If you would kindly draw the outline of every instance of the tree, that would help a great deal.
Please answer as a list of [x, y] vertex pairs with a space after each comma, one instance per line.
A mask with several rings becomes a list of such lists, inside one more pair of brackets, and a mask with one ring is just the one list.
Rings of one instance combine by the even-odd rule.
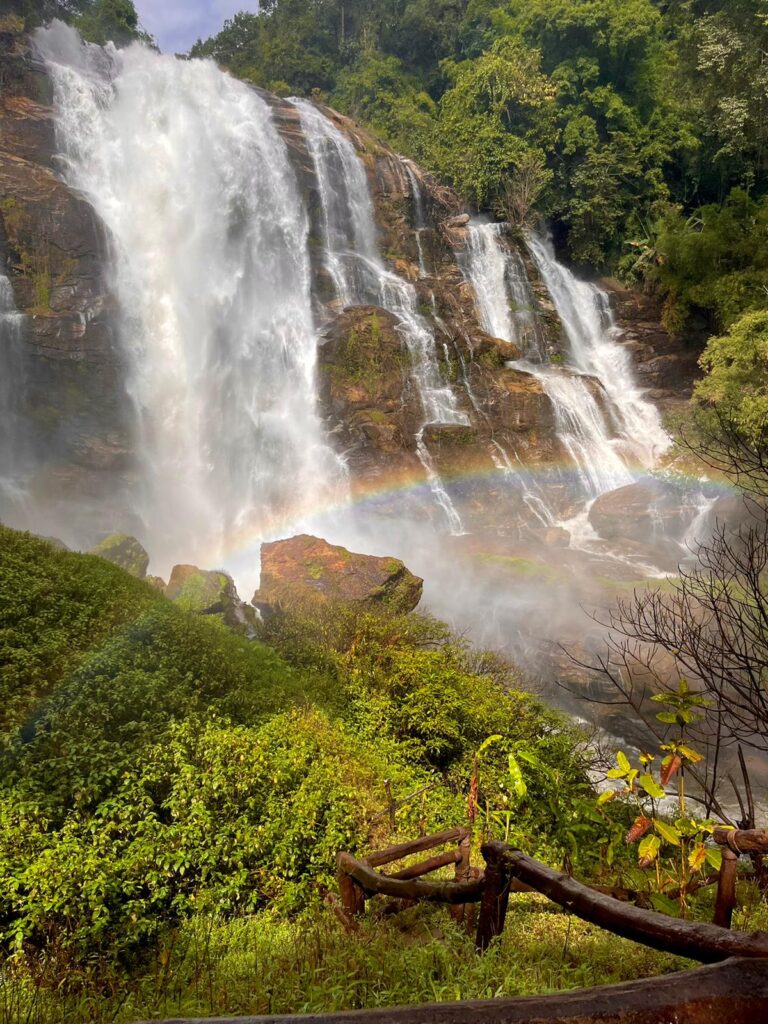
[[103, 45], [109, 41], [117, 43], [126, 43], [140, 37], [138, 17], [133, 0], [94, 0], [73, 20], [84, 39]]

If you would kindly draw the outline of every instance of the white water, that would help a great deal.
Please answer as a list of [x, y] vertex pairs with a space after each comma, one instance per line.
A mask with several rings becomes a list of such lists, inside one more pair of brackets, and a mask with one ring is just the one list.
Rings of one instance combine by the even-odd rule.
[[532, 233], [528, 239], [529, 248], [544, 282], [552, 298], [568, 339], [569, 349], [568, 365], [579, 372], [596, 378], [604, 391], [618, 432], [621, 459], [627, 463], [635, 462], [645, 469], [652, 469], [671, 442], [663, 427], [659, 412], [655, 405], [644, 398], [634, 379], [629, 353], [616, 340], [617, 331], [607, 295], [596, 285], [577, 279], [572, 272], [556, 260], [551, 241]]
[[16, 309], [11, 283], [7, 277], [0, 272], [0, 514], [5, 521], [14, 522], [23, 514], [26, 500], [22, 450], [24, 440], [18, 424], [18, 400], [23, 391], [20, 363], [24, 317]]
[[[654, 405], [644, 399], [633, 378], [628, 355], [615, 339], [616, 332], [606, 295], [594, 285], [579, 280], [555, 259], [550, 242], [532, 234], [528, 241], [530, 251], [559, 314], [569, 346], [565, 367], [541, 362], [544, 347], [539, 344], [533, 357], [515, 365], [536, 377], [553, 404], [559, 440], [575, 466], [583, 499], [589, 501], [601, 494], [635, 481], [634, 464], [650, 470], [670, 443]], [[521, 259], [503, 242], [504, 225], [474, 224], [468, 231], [468, 263], [466, 272], [475, 289], [478, 313], [485, 328], [496, 336], [525, 348], [527, 339], [519, 308], [526, 300], [530, 309], [531, 291]]]
[[442, 378], [436, 352], [435, 338], [427, 321], [418, 311], [418, 294], [411, 283], [400, 278], [386, 267], [378, 252], [373, 204], [364, 167], [349, 139], [308, 100], [292, 99], [299, 112], [304, 137], [313, 160], [321, 201], [326, 266], [335, 283], [339, 300], [345, 305], [371, 304], [381, 306], [394, 316], [410, 356], [412, 374], [423, 408], [423, 420], [416, 438], [416, 449], [435, 501], [443, 513], [450, 532], [457, 535], [463, 532], [462, 523], [423, 439], [423, 430], [428, 424], [469, 425], [469, 418], [460, 408], [452, 388]]
[[475, 290], [478, 315], [484, 329], [493, 336], [516, 344], [526, 358], [537, 361], [546, 359], [542, 335], [535, 308], [535, 301], [523, 262], [518, 253], [507, 245], [504, 239], [505, 225], [485, 222], [477, 222], [470, 225], [467, 234], [467, 260], [466, 273]]
[[414, 227], [419, 265], [419, 274], [422, 279], [428, 276], [422, 241], [422, 235], [427, 226], [423, 198], [419, 181], [410, 161], [403, 159], [402, 163], [405, 168], [410, 188], [414, 214]]
[[54, 81], [57, 137], [68, 183], [84, 192], [112, 234], [113, 286], [120, 305], [120, 339], [129, 369], [128, 388], [134, 404], [140, 476], [134, 499], [157, 571], [164, 572], [175, 560], [217, 564], [228, 540], [284, 534], [300, 518], [345, 488], [344, 469], [324, 441], [315, 406], [316, 333], [312, 315], [307, 217], [284, 144], [273, 123], [269, 107], [255, 91], [218, 70], [212, 62], [175, 60], [136, 44], [120, 52], [82, 44], [74, 31], [57, 22], [34, 36]]

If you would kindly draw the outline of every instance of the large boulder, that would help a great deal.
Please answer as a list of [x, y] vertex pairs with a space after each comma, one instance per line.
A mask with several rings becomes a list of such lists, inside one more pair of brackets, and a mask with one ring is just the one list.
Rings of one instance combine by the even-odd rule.
[[90, 550], [89, 554], [98, 556], [120, 567], [132, 575], [142, 579], [146, 577], [147, 570], [149, 563], [149, 555], [136, 538], [123, 534], [112, 534], [103, 539], [100, 543]]
[[165, 596], [189, 611], [204, 615], [219, 615], [227, 626], [241, 632], [252, 633], [256, 623], [256, 614], [239, 597], [234, 581], [227, 573], [219, 570], [203, 570], [194, 565], [180, 564], [173, 567], [169, 581], [165, 589]]
[[307, 534], [292, 538], [263, 545], [261, 584], [253, 599], [254, 605], [262, 611], [301, 600], [335, 600], [369, 606], [382, 605], [402, 613], [413, 610], [421, 599], [423, 580], [412, 574], [399, 559], [354, 553]]
[[673, 536], [681, 532], [684, 526], [684, 516], [681, 506], [681, 495], [661, 480], [649, 479], [639, 481], [606, 493], [597, 498], [590, 509], [589, 518], [590, 523], [600, 537], [606, 540], [628, 539], [643, 544], [651, 542], [659, 538]]

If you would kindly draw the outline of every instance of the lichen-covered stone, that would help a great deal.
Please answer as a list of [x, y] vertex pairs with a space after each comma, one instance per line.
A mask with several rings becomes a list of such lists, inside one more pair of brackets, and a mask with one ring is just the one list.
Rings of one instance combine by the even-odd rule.
[[169, 581], [165, 589], [165, 596], [187, 610], [204, 615], [218, 615], [226, 625], [235, 630], [249, 635], [253, 633], [257, 620], [257, 614], [241, 600], [232, 577], [220, 570], [203, 570], [194, 565], [180, 564], [173, 567]]
[[301, 535], [288, 539], [262, 545], [262, 572], [260, 586], [252, 602], [263, 611], [308, 599], [331, 600], [371, 606], [383, 605], [393, 610], [407, 612], [415, 609], [421, 597], [423, 580], [411, 573], [399, 559], [357, 554], [310, 535]]
[[149, 562], [149, 555], [136, 538], [123, 534], [112, 534], [105, 538], [89, 551], [91, 555], [96, 555], [118, 566], [137, 578], [144, 579], [146, 575]]

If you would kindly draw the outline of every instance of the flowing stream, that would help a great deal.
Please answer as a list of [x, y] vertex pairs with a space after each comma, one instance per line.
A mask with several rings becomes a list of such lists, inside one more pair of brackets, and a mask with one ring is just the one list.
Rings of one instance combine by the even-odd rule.
[[274, 125], [269, 106], [253, 89], [218, 70], [212, 62], [176, 60], [135, 44], [124, 50], [84, 45], [73, 30], [57, 22], [34, 36], [54, 82], [57, 138], [68, 183], [84, 193], [109, 228], [113, 249], [113, 287], [120, 306], [119, 331], [129, 370], [128, 388], [134, 407], [140, 475], [134, 501], [159, 570], [195, 558], [214, 565], [226, 537], [239, 532], [262, 536], [283, 530], [345, 486], [344, 468], [325, 442], [315, 404], [316, 329], [313, 322], [307, 216], [285, 146]]
[[[22, 338], [24, 318], [16, 309], [11, 283], [5, 275], [0, 272], [0, 492], [4, 514], [10, 521], [16, 521], [16, 516], [24, 512], [25, 501], [23, 455], [27, 440], [20, 426], [18, 403], [23, 391], [23, 378], [21, 362]], [[19, 525], [25, 526], [22, 515]]]
[[479, 318], [490, 334], [517, 344], [525, 357], [514, 365], [536, 377], [553, 405], [559, 439], [577, 470], [580, 493], [586, 502], [638, 479], [633, 464], [649, 470], [670, 443], [656, 407], [645, 400], [634, 382], [628, 355], [615, 339], [615, 328], [607, 296], [596, 286], [579, 280], [555, 259], [550, 241], [532, 233], [528, 240], [529, 250], [561, 320], [569, 348], [563, 365], [555, 365], [547, 360], [541, 335], [532, 331], [531, 322], [536, 325], [531, 287], [521, 257], [504, 242], [505, 225], [475, 224], [469, 227], [465, 272], [474, 287]]
[[436, 352], [435, 338], [427, 320], [418, 311], [418, 293], [413, 285], [388, 269], [379, 255], [373, 205], [364, 166], [349, 139], [309, 101], [294, 98], [290, 101], [297, 107], [307, 148], [313, 160], [321, 203], [326, 267], [335, 284], [338, 298], [345, 306], [371, 304], [380, 306], [393, 315], [410, 356], [412, 377], [417, 388], [423, 410], [423, 421], [415, 439], [417, 452], [435, 501], [442, 511], [451, 534], [463, 533], [463, 524], [423, 439], [424, 428], [430, 424], [469, 425], [469, 417], [460, 408], [452, 388], [442, 378]]

